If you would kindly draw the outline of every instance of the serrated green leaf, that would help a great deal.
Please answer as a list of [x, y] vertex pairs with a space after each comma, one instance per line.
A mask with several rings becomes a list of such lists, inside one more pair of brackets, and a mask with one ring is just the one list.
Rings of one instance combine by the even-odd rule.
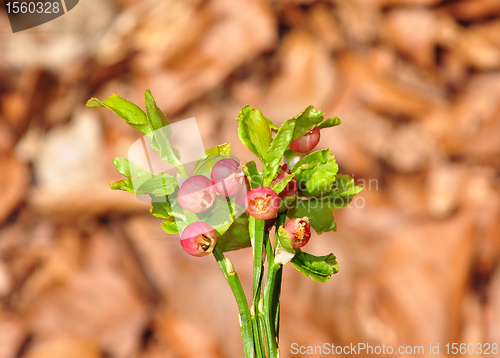
[[128, 179], [123, 179], [109, 184], [112, 190], [124, 190], [136, 194], [149, 194], [160, 197], [168, 195], [174, 192], [178, 185], [177, 179], [167, 174], [159, 174], [157, 175], [140, 177], [136, 177]]
[[330, 191], [336, 179], [336, 174], [338, 170], [338, 166], [330, 149], [324, 149], [326, 150], [316, 151], [311, 153], [302, 158], [294, 167], [293, 172], [296, 172], [295, 176], [298, 182], [299, 196], [316, 196]]
[[158, 108], [153, 96], [149, 89], [145, 91], [144, 101], [148, 120], [151, 125], [153, 130], [156, 130], [164, 127], [169, 126], [169, 122], [163, 112]]
[[333, 214], [328, 202], [326, 203], [318, 198], [313, 197], [308, 199], [297, 199], [292, 207], [288, 210], [287, 215], [290, 218], [297, 218], [308, 217], [311, 227], [319, 234], [328, 231], [336, 231], [336, 225]]
[[127, 124], [147, 135], [154, 130], [148, 122], [146, 113], [135, 104], [123, 98], [116, 94], [114, 94], [107, 99], [102, 101], [92, 97], [87, 103], [87, 107], [92, 108], [105, 107], [111, 110], [121, 118], [125, 120]]
[[293, 266], [304, 275], [310, 277], [315, 281], [324, 283], [330, 279], [332, 274], [336, 274], [339, 270], [336, 258], [333, 254], [319, 257], [303, 252], [299, 249], [296, 249], [296, 253], [292, 260]]
[[341, 120], [337, 117], [332, 117], [334, 118], [329, 118], [324, 121], [318, 125], [318, 128], [321, 129], [327, 128], [329, 127], [333, 127], [341, 124]]
[[180, 155], [177, 149], [171, 146], [170, 142], [172, 135], [172, 130], [166, 117], [162, 111], [158, 107], [150, 91], [151, 90], [146, 90], [144, 98], [148, 122], [153, 131], [146, 136], [150, 139], [151, 148], [159, 152], [162, 160], [170, 163], [177, 168], [182, 175], [186, 177], [187, 173], [184, 165], [180, 160]]
[[343, 174], [336, 175], [336, 180], [332, 188], [332, 190], [328, 195], [329, 198], [338, 197], [353, 196], [357, 194], [363, 190], [363, 187], [355, 185], [354, 180], [351, 176]]
[[132, 178], [133, 183], [137, 194], [149, 194], [160, 197], [172, 194], [178, 186], [178, 181], [173, 177], [167, 174], [158, 174], [154, 175], [147, 180], [142, 183], [142, 177], [136, 178]]
[[294, 132], [295, 124], [295, 120], [291, 119], [284, 122], [275, 137], [272, 141], [271, 145], [267, 153], [266, 160], [265, 169], [265, 177], [269, 182], [276, 177], [282, 158], [290, 143]]
[[302, 137], [307, 133], [313, 129], [323, 120], [324, 112], [321, 111], [312, 106], [309, 106], [296, 116], [292, 118], [295, 119], [295, 127], [293, 136], [291, 140], [296, 140]]
[[354, 185], [354, 179], [348, 175], [343, 175], [341, 174], [336, 176], [336, 180], [333, 186], [331, 191], [327, 193], [323, 196], [325, 202], [332, 210], [336, 210], [346, 206], [353, 200], [354, 196], [363, 190], [363, 187]]
[[149, 194], [160, 197], [168, 195], [174, 192], [178, 185], [178, 181], [173, 177], [167, 174], [153, 174], [146, 170], [138, 166], [134, 163], [126, 158], [116, 158], [112, 161], [119, 173], [127, 177], [128, 178], [116, 182], [110, 183], [110, 187], [115, 190], [124, 190], [136, 194]]
[[87, 107], [92, 108], [105, 107], [111, 110], [128, 124], [143, 133], [151, 142], [151, 148], [159, 152], [162, 159], [172, 164], [180, 171], [182, 175], [187, 176], [186, 170], [184, 166], [180, 161], [179, 152], [170, 146], [170, 139], [172, 134], [171, 129], [168, 125], [168, 120], [157, 106], [155, 100], [148, 89], [145, 94], [145, 102], [147, 114], [135, 104], [115, 94], [103, 101], [101, 101], [95, 98], [91, 98], [87, 103]]
[[266, 155], [272, 140], [272, 132], [267, 119], [263, 116], [261, 111], [253, 108], [246, 104], [242, 109], [239, 115], [236, 119], [239, 121], [238, 128], [238, 134], [240, 139], [247, 148], [254, 153], [264, 164], [265, 162]]
[[127, 178], [143, 176], [152, 176], [153, 174], [146, 170], [140, 167], [128, 159], [121, 157], [117, 157], [113, 159], [113, 164], [119, 173]]

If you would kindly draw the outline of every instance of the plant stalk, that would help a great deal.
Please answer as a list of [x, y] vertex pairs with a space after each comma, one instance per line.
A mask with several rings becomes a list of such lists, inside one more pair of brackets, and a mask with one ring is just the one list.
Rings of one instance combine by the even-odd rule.
[[245, 358], [255, 358], [254, 343], [254, 337], [251, 316], [246, 297], [238, 276], [230, 260], [224, 256], [224, 255], [218, 243], [213, 249], [213, 254], [231, 289], [238, 305], [240, 322], [240, 328]]

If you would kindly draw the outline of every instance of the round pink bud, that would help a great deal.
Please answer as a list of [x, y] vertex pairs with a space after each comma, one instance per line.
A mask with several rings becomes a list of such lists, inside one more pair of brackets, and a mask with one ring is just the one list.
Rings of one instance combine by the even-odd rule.
[[246, 209], [249, 213], [251, 215], [257, 219], [264, 220], [270, 219], [276, 215], [278, 211], [280, 204], [280, 199], [276, 193], [272, 189], [265, 187], [258, 187], [248, 192], [246, 197], [245, 204]]
[[212, 170], [211, 175], [212, 181], [216, 188], [217, 192], [221, 195], [228, 197], [237, 193], [243, 186], [244, 174], [239, 163], [233, 159], [222, 159], [215, 164]]
[[298, 248], [305, 246], [309, 242], [311, 235], [311, 230], [308, 217], [304, 217], [302, 218], [296, 218], [290, 221], [285, 225], [284, 229], [287, 231], [293, 247]]
[[[292, 196], [296, 194], [297, 192], [298, 186], [296, 178], [292, 178], [288, 183], [285, 188], [279, 195], [279, 197], [283, 199], [283, 198]], [[278, 174], [274, 180], [273, 179], [272, 185], [273, 187], [291, 174], [291, 172], [288, 168], [288, 164], [284, 164], [280, 166], [280, 170]]]
[[320, 131], [318, 127], [316, 127], [310, 131], [300, 138], [290, 143], [289, 147], [292, 151], [302, 153], [307, 153], [313, 150], [316, 146], [320, 140]]
[[194, 213], [199, 213], [207, 210], [213, 205], [216, 195], [216, 190], [209, 178], [201, 175], [197, 175], [192, 177], [191, 177], [184, 181], [179, 189], [177, 198], [180, 204], [184, 209]]
[[186, 226], [181, 235], [181, 244], [184, 250], [189, 254], [193, 256], [200, 257], [205, 256], [212, 252], [217, 242], [217, 236], [215, 231], [208, 223], [197, 221]]

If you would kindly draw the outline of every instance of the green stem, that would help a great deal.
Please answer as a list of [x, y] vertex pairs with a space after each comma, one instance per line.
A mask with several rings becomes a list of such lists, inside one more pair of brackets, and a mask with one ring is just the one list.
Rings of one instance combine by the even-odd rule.
[[[268, 268], [263, 297], [263, 307], [262, 312], [264, 329], [265, 329], [266, 344], [268, 349], [269, 357], [274, 358], [278, 357], [278, 330], [279, 308], [279, 297], [281, 289], [281, 283], [282, 265], [274, 263], [274, 256], [273, 247], [268, 239], [266, 245], [266, 249], [268, 260]], [[278, 219], [276, 225], [276, 230], [285, 223], [286, 216], [286, 212], [278, 215]], [[278, 246], [278, 242], [277, 235], [275, 235], [274, 249]], [[279, 286], [275, 286], [277, 282]]]
[[253, 282], [253, 299], [252, 303], [257, 306], [261, 290], [262, 279], [263, 273], [263, 262], [262, 258], [264, 237], [265, 221], [256, 219], [250, 216], [249, 220], [250, 230], [250, 234], [254, 239], [254, 259]]
[[269, 357], [273, 358], [277, 358], [277, 339], [274, 322], [273, 311], [273, 294], [275, 287], [275, 281], [276, 275], [282, 266], [273, 262], [269, 263], [268, 272], [266, 280], [266, 284], [264, 290], [264, 299], [262, 317], [263, 315], [264, 327], [267, 347], [269, 353]]
[[245, 358], [255, 358], [254, 343], [254, 338], [251, 317], [246, 297], [239, 279], [230, 260], [224, 256], [224, 255], [218, 243], [213, 249], [213, 254], [233, 293], [237, 303], [239, 311], [240, 327]]
[[252, 305], [251, 312], [251, 316], [254, 336], [254, 340], [256, 356], [258, 358], [266, 358], [265, 351], [262, 339], [262, 328], [260, 323], [261, 323], [257, 315], [255, 310], [256, 310], [255, 306]]

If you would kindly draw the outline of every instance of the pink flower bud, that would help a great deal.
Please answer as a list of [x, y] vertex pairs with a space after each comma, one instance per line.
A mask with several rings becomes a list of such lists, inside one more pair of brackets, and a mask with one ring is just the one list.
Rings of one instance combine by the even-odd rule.
[[293, 247], [298, 248], [305, 246], [309, 242], [311, 235], [311, 230], [308, 217], [304, 217], [302, 218], [296, 218], [290, 221], [285, 225], [284, 229], [287, 231]]
[[217, 192], [221, 195], [228, 197], [234, 195], [241, 189], [243, 185], [244, 175], [241, 168], [240, 164], [236, 160], [232, 159], [222, 159], [215, 164], [212, 170], [211, 175], [212, 181], [216, 188]]
[[277, 214], [280, 204], [280, 199], [276, 193], [272, 189], [265, 187], [257, 187], [249, 192], [246, 197], [245, 206], [250, 215], [256, 218], [261, 220], [265, 220], [269, 219], [273, 217]]
[[189, 254], [193, 256], [200, 257], [205, 256], [212, 252], [217, 242], [217, 236], [215, 230], [208, 224], [204, 222], [198, 221], [190, 224], [184, 229], [181, 235], [181, 244], [184, 250]]
[[184, 181], [178, 191], [178, 199], [179, 203], [184, 209], [194, 213], [199, 213], [207, 210], [213, 205], [216, 195], [216, 190], [209, 178], [201, 175], [197, 175], [192, 177], [191, 177]]
[[289, 148], [295, 152], [302, 153], [307, 153], [311, 151], [315, 148], [318, 143], [320, 139], [320, 131], [318, 127], [316, 127], [302, 137], [290, 143]]

